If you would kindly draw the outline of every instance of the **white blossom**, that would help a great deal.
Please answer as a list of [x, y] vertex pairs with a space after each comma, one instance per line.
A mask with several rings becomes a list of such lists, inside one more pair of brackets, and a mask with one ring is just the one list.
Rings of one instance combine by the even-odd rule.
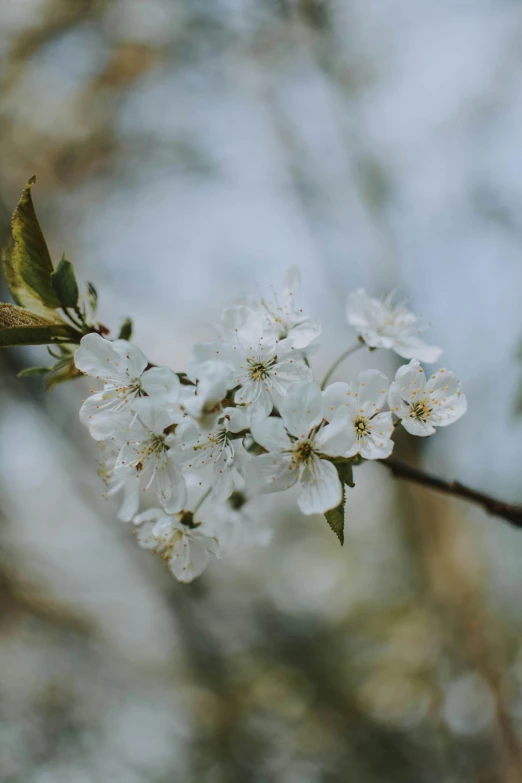
[[347, 306], [347, 315], [348, 323], [353, 326], [357, 333], [369, 347], [391, 349], [404, 358], [417, 358], [426, 362], [434, 362], [439, 358], [442, 352], [440, 348], [426, 344], [418, 335], [428, 326], [420, 321], [403, 303], [394, 305], [392, 293], [382, 300], [369, 297], [364, 290], [360, 289], [348, 295]]
[[319, 386], [315, 383], [301, 383], [295, 385], [283, 400], [280, 407], [281, 418], [271, 417], [260, 423], [252, 425], [252, 434], [258, 444], [270, 452], [256, 458], [255, 462], [266, 483], [266, 492], [287, 490], [299, 481], [301, 490], [297, 503], [304, 514], [323, 513], [339, 505], [342, 499], [342, 486], [336, 467], [324, 457], [344, 457], [351, 453], [356, 440], [354, 428], [350, 426], [346, 408], [342, 406], [335, 412], [329, 423], [324, 423], [323, 412], [325, 403]]
[[196, 372], [197, 364], [202, 364], [210, 360], [219, 361], [228, 368], [229, 373], [228, 390], [236, 389], [233, 399], [236, 405], [244, 406], [250, 422], [262, 420], [270, 415], [275, 402], [280, 400], [297, 381], [312, 380], [312, 373], [299, 352], [294, 349], [290, 341], [286, 340], [276, 343], [266, 340], [265, 326], [259, 315], [250, 308], [241, 306], [227, 310], [223, 314], [221, 326], [221, 342], [197, 344], [194, 348], [192, 371]]
[[225, 398], [231, 382], [231, 368], [226, 364], [216, 359], [210, 359], [200, 362], [194, 357], [189, 362], [187, 368], [187, 376], [196, 386], [187, 388], [192, 388], [192, 394], [185, 399], [185, 411], [203, 426], [211, 426], [216, 416], [222, 409], [221, 403]]
[[382, 407], [386, 404], [389, 384], [387, 377], [379, 371], [370, 369], [359, 372], [349, 384], [341, 382], [330, 384], [323, 393], [326, 404], [325, 418], [329, 419], [342, 404], [349, 410], [350, 425], [354, 430], [356, 439], [352, 448], [345, 456], [352, 456], [359, 454], [366, 459], [385, 459], [392, 453], [394, 443], [391, 439], [394, 430], [392, 412], [381, 412]]
[[295, 309], [295, 299], [300, 287], [300, 271], [295, 265], [287, 270], [284, 280], [280, 297], [274, 294], [274, 301], [269, 301], [263, 298], [254, 307], [262, 316], [266, 325], [266, 333], [274, 342], [288, 339], [289, 343], [296, 349], [305, 349], [318, 339], [321, 334], [321, 327], [320, 322], [304, 315], [301, 309]]
[[[140, 501], [140, 482], [134, 470], [130, 468], [127, 470], [120, 469], [115, 475], [114, 469], [116, 461], [119, 452], [113, 449], [108, 449], [104, 454], [98, 473], [105, 483], [107, 488], [104, 495], [107, 499], [116, 495], [122, 494], [121, 504], [117, 515], [119, 520], [123, 522], [130, 522], [138, 512]], [[106, 450], [106, 444], [100, 441], [99, 445]]]
[[174, 515], [165, 513], [159, 509], [150, 509], [137, 516], [134, 521], [139, 526], [136, 533], [138, 542], [140, 546], [160, 554], [178, 581], [188, 583], [201, 574], [208, 565], [210, 555], [214, 555], [217, 559], [221, 558], [218, 539], [208, 533], [203, 525], [194, 524], [192, 516], [189, 511]]
[[165, 432], [177, 419], [177, 414], [167, 410], [148, 398], [144, 398], [135, 402], [134, 407], [135, 414], [131, 424], [128, 428], [117, 430], [112, 437], [114, 443], [120, 447], [114, 470], [115, 476], [132, 468], [139, 479], [141, 488], [146, 491], [153, 484], [159, 500], [169, 512], [177, 512], [185, 506], [187, 494], [186, 484], [175, 458], [172, 448], [173, 436]]
[[189, 419], [181, 424], [176, 433], [176, 453], [189, 469], [212, 467], [212, 497], [219, 501], [225, 501], [233, 492], [244, 488], [244, 465], [248, 458], [240, 439], [233, 436], [248, 428], [247, 419], [243, 411], [237, 408], [226, 408], [218, 416], [212, 428], [205, 430]]
[[402, 366], [396, 373], [395, 381], [391, 384], [388, 397], [390, 408], [401, 421], [404, 428], [411, 434], [419, 436], [428, 436], [434, 433], [436, 427], [445, 427], [458, 420], [467, 411], [467, 400], [460, 390], [460, 382], [454, 373], [442, 368], [427, 379], [418, 361], [414, 359], [407, 365]]
[[158, 401], [168, 401], [175, 403], [178, 398], [180, 383], [176, 374], [170, 369], [163, 367], [154, 367], [147, 370], [148, 361], [139, 348], [124, 340], [109, 341], [97, 334], [88, 334], [82, 338], [80, 346], [75, 354], [75, 364], [80, 371], [104, 382], [104, 390], [94, 393], [84, 401], [80, 411], [80, 420], [87, 425], [93, 438], [100, 441], [109, 435], [115, 422], [110, 415], [126, 409], [137, 398], [148, 396]]

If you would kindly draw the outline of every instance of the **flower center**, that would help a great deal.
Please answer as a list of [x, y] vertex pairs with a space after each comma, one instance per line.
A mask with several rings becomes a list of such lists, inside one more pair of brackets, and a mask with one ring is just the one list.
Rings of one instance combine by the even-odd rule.
[[361, 416], [357, 416], [354, 421], [355, 430], [357, 439], [359, 440], [366, 436], [370, 433], [371, 429], [371, 425], [368, 418]]
[[172, 556], [174, 548], [178, 542], [183, 536], [182, 531], [175, 529], [156, 537], [159, 544], [159, 548], [162, 550], [161, 557], [165, 563], [168, 563]]
[[309, 461], [312, 456], [314, 452], [314, 445], [313, 440], [309, 439], [296, 442], [292, 449], [293, 454], [295, 459], [300, 462], [305, 462]]
[[166, 453], [169, 449], [169, 447], [165, 441], [166, 436], [163, 433], [159, 434], [154, 433], [148, 441], [144, 442], [141, 446], [136, 449], [137, 460], [134, 462], [134, 466], [138, 471], [143, 468], [144, 461], [154, 453], [161, 455]]
[[133, 378], [130, 382], [126, 392], [134, 394], [139, 397], [144, 396], [144, 393], [142, 387], [141, 378]]
[[265, 380], [269, 375], [271, 370], [276, 363], [278, 357], [273, 357], [265, 361], [261, 361], [256, 358], [251, 358], [247, 359], [248, 367], [248, 372], [252, 380]]
[[210, 447], [217, 445], [221, 449], [225, 448], [228, 444], [230, 437], [230, 433], [226, 430], [219, 430], [213, 433], [208, 433], [206, 441], [198, 443], [193, 447], [195, 452], [196, 451]]
[[426, 421], [430, 417], [432, 412], [432, 408], [430, 404], [430, 401], [427, 397], [425, 400], [414, 403], [410, 407], [411, 410], [410, 415], [413, 418], [418, 419], [422, 421]]

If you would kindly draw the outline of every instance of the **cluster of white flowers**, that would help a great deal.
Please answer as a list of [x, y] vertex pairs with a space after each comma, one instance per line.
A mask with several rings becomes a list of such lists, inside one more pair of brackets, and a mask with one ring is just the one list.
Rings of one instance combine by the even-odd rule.
[[[83, 403], [79, 416], [103, 449], [102, 475], [107, 485], [107, 494], [124, 493], [119, 518], [136, 524], [139, 545], [160, 553], [178, 580], [188, 582], [203, 571], [212, 555], [219, 558], [223, 546], [238, 529], [250, 526], [242, 504], [256, 493], [277, 492], [299, 485], [298, 506], [304, 514], [327, 513], [343, 504], [346, 465], [389, 457], [393, 449], [393, 432], [399, 423], [412, 435], [427, 436], [458, 419], [467, 409], [457, 376], [442, 368], [427, 378], [418, 361], [436, 361], [441, 350], [427, 345], [417, 336], [423, 326], [404, 305], [393, 306], [391, 296], [380, 302], [359, 290], [348, 297], [348, 321], [356, 330], [361, 346], [389, 348], [412, 361], [399, 369], [392, 384], [379, 370], [362, 370], [349, 383], [335, 382], [323, 389], [314, 379], [308, 358], [321, 333], [320, 325], [296, 308], [294, 299], [299, 285], [299, 271], [293, 267], [286, 275], [280, 301], [252, 300], [224, 311], [214, 341], [195, 345], [185, 373], [150, 365], [140, 349], [124, 340], [109, 341], [97, 333], [84, 336], [75, 356], [76, 368], [104, 384]], [[149, 489], [159, 507], [139, 512], [140, 498]], [[267, 540], [267, 533], [257, 527], [254, 538]]]

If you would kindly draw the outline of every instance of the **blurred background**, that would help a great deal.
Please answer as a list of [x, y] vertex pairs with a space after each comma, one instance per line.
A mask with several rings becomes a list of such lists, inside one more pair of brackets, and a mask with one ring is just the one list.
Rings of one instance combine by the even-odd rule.
[[[522, 502], [519, 341], [522, 335], [522, 3], [518, 0], [5, 0], [0, 3], [0, 239], [5, 243], [12, 211], [28, 178], [36, 173], [35, 204], [55, 262], [65, 250], [81, 278], [94, 281], [100, 293], [100, 320], [115, 329], [127, 314], [135, 320], [135, 341], [152, 361], [182, 370], [195, 341], [208, 339], [220, 311], [242, 294], [279, 286], [287, 266], [299, 264], [303, 278], [300, 305], [323, 322], [323, 348], [312, 360], [318, 376], [354, 338], [344, 320], [345, 294], [361, 285], [375, 296], [397, 288], [432, 325], [426, 341], [445, 347], [444, 365], [458, 372], [470, 405], [465, 419], [426, 442], [402, 440], [396, 449], [405, 459], [513, 502]], [[45, 353], [18, 349], [0, 355], [0, 780], [4, 783], [444, 783], [522, 782], [522, 534], [470, 505], [394, 481], [379, 464], [360, 467], [346, 505], [346, 540], [343, 549], [322, 518], [299, 516], [292, 493], [271, 497], [248, 512], [274, 530], [270, 547], [236, 550], [191, 586], [177, 585], [161, 562], [137, 547], [128, 527], [116, 521], [117, 503], [102, 499], [95, 447], [77, 419], [84, 381], [45, 394], [41, 379], [16, 380], [16, 372]], [[347, 379], [364, 365], [395, 372], [395, 356], [358, 353], [335, 376]]]

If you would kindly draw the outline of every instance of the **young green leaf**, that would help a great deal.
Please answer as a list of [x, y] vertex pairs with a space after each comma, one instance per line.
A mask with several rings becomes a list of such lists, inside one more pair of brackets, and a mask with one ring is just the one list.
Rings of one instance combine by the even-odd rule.
[[28, 183], [14, 212], [11, 223], [12, 231], [12, 241], [3, 253], [3, 269], [12, 295], [16, 303], [44, 316], [50, 320], [59, 321], [59, 315], [53, 311], [61, 305], [51, 281], [53, 266], [52, 261], [34, 209], [30, 190], [35, 180], [34, 176]]
[[18, 378], [38, 376], [45, 376], [50, 372], [52, 368], [46, 367], [30, 367], [24, 369], [17, 373]]
[[77, 308], [79, 299], [79, 289], [73, 265], [63, 255], [56, 269], [51, 275], [51, 283], [63, 309], [69, 308], [73, 309]]
[[79, 334], [62, 322], [58, 323], [23, 308], [8, 304], [0, 303], [0, 347], [8, 347], [20, 345], [31, 345], [48, 344], [56, 342], [79, 342]]
[[83, 375], [76, 367], [72, 359], [64, 365], [57, 365], [48, 376], [46, 380], [46, 390], [49, 391], [59, 384], [67, 382], [79, 378]]
[[97, 290], [91, 282], [86, 282], [87, 290], [87, 296], [89, 304], [93, 313], [95, 313], [97, 308], [98, 296]]
[[344, 517], [345, 495], [344, 485], [343, 487], [342, 501], [337, 507], [326, 512], [325, 515], [326, 520], [333, 531], [337, 536], [342, 546], [344, 542]]
[[130, 340], [133, 330], [133, 324], [131, 318], [126, 318], [123, 322], [120, 328], [120, 333], [119, 331], [118, 339], [126, 340]]
[[340, 478], [344, 485], [353, 488], [355, 485], [353, 479], [353, 465], [347, 461], [342, 463], [336, 463], [336, 467]]

